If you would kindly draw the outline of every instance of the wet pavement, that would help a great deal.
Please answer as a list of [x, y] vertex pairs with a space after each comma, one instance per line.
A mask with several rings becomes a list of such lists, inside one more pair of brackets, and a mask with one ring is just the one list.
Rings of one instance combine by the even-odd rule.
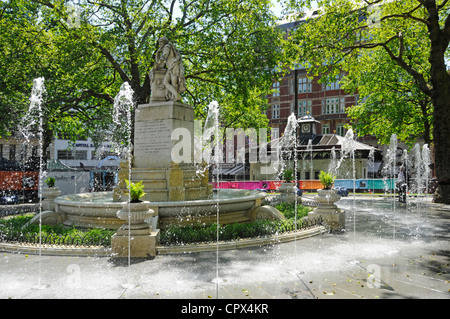
[[21, 253], [0, 253], [0, 299], [178, 299], [182, 301], [216, 299], [256, 299], [260, 301], [274, 299], [450, 299], [450, 207], [419, 201], [403, 206], [391, 200], [371, 200], [345, 198], [338, 203], [346, 212], [346, 232], [338, 234], [326, 233], [322, 235], [287, 243], [234, 250], [168, 255], [160, 255], [152, 259], [114, 259], [107, 257], [80, 257], [36, 255]]

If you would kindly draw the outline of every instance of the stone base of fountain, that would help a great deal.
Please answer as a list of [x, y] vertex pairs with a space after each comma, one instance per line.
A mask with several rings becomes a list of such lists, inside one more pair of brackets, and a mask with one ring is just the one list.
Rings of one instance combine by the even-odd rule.
[[128, 191], [125, 184], [125, 179], [129, 179], [133, 182], [137, 182], [142, 181], [145, 193], [144, 199], [153, 202], [163, 202], [182, 201], [204, 199], [212, 199], [213, 186], [208, 183], [208, 170], [206, 169], [200, 171], [192, 165], [171, 163], [170, 166], [162, 168], [131, 168], [130, 174], [126, 162], [121, 162], [119, 173], [119, 185], [114, 188], [114, 201], [118, 202], [128, 200]]
[[125, 222], [111, 238], [111, 246], [114, 257], [154, 257], [157, 253], [157, 247], [159, 243], [159, 230], [153, 230], [152, 228], [145, 220], [155, 215], [155, 213], [150, 207], [150, 202], [146, 201], [135, 203], [124, 203], [121, 210], [117, 212], [117, 217]]
[[153, 257], [157, 255], [157, 247], [159, 243], [159, 230], [154, 231], [150, 228], [130, 231], [125, 229], [119, 228], [117, 232], [111, 237], [111, 247], [114, 257], [129, 257], [127, 256], [136, 257]]
[[308, 217], [314, 218], [319, 216], [322, 217], [324, 223], [329, 226], [331, 231], [341, 231], [345, 229], [345, 212], [338, 208], [335, 204], [335, 202], [339, 201], [341, 197], [337, 194], [335, 190], [327, 190], [323, 189], [318, 191], [318, 195], [313, 198], [319, 205], [313, 211], [308, 214]]
[[182, 201], [204, 199], [212, 199], [212, 186], [208, 182], [208, 169], [200, 174], [196, 168], [192, 165], [184, 164], [177, 164], [172, 162], [170, 166], [165, 168], [133, 168], [131, 172], [131, 181], [143, 181], [146, 194], [145, 199], [153, 202]]

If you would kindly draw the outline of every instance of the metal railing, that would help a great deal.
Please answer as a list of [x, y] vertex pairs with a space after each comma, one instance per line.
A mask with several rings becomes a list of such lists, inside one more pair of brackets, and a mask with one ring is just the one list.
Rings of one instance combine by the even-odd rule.
[[74, 235], [48, 234], [30, 233], [13, 232], [15, 233], [3, 232], [0, 228], [0, 242], [25, 244], [38, 245], [36, 244], [55, 246], [80, 246], [89, 247], [100, 246], [109, 247], [111, 244], [111, 235], [89, 234], [82, 235], [78, 234]]
[[301, 201], [301, 205], [311, 207], [317, 207], [319, 203], [313, 199], [304, 197], [302, 197]]
[[13, 215], [19, 215], [17, 214], [36, 212], [39, 210], [39, 204], [26, 204], [28, 205], [24, 205], [4, 206], [0, 206], [0, 218]]

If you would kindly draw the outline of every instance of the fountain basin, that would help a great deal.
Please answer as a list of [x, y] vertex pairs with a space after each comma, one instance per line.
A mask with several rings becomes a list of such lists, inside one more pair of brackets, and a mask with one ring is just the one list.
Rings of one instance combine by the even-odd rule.
[[[212, 199], [184, 201], [164, 202], [151, 202], [149, 207], [157, 214], [159, 221], [159, 228], [163, 229], [170, 225], [182, 225], [200, 223], [210, 223], [217, 222], [217, 210], [219, 210], [219, 222], [222, 224], [253, 221], [255, 214], [251, 214], [258, 208], [261, 207], [264, 199], [267, 195], [266, 193], [248, 190], [234, 189], [222, 189], [215, 192]], [[62, 217], [64, 225], [72, 225], [80, 227], [93, 228], [104, 228], [117, 229], [125, 222], [117, 217], [117, 212], [121, 210], [125, 202], [113, 202], [113, 192], [95, 192], [60, 196], [55, 199], [56, 209]]]

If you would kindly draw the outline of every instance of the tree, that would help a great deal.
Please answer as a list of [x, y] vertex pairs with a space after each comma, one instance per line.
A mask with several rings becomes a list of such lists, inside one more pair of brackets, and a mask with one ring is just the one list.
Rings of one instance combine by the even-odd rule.
[[[69, 33], [76, 30], [67, 29], [68, 34], [61, 33], [56, 26], [61, 25], [53, 18], [49, 18], [49, 10], [43, 10], [39, 4], [31, 2], [12, 0], [4, 3], [1, 12], [0, 47], [3, 54], [0, 60], [2, 75], [1, 82], [0, 105], [10, 117], [7, 122], [3, 116], [0, 122], [0, 136], [8, 136], [16, 128], [28, 108], [33, 79], [39, 77], [44, 77], [46, 90], [43, 108], [43, 150], [47, 149], [51, 142], [54, 134], [74, 139], [90, 134], [106, 124], [110, 116], [110, 106], [115, 88], [106, 75], [107, 65], [101, 60], [99, 55], [79, 37], [71, 38]], [[48, 153], [44, 152], [44, 162]]]
[[[407, 91], [416, 98], [415, 103], [419, 105], [419, 100], [427, 111], [420, 116], [423, 123], [433, 124], [432, 135], [435, 151], [435, 172], [439, 185], [434, 198], [435, 202], [450, 203], [450, 171], [448, 167], [448, 159], [450, 155], [450, 85], [450, 78], [445, 61], [448, 56], [448, 46], [450, 39], [450, 4], [448, 0], [408, 0], [402, 1], [374, 0], [370, 1], [328, 0], [317, 1], [320, 11], [318, 16], [301, 25], [292, 37], [300, 60], [309, 62], [311, 73], [326, 74], [325, 78], [333, 78], [342, 70], [346, 71], [349, 79], [362, 73], [369, 74], [374, 64], [357, 64], [361, 57], [372, 55], [381, 55], [373, 62], [386, 63], [383, 70], [388, 70], [388, 64], [395, 66], [391, 75], [400, 70], [396, 83], [403, 85], [407, 84], [407, 90], [394, 96], [392, 90], [377, 91], [376, 95], [387, 91], [397, 100], [392, 104], [398, 112]], [[310, 5], [311, 1], [305, 0], [289, 1], [294, 9], [304, 5]], [[432, 122], [428, 116], [432, 109]], [[409, 113], [399, 113], [398, 118]], [[391, 79], [385, 83], [395, 84]]]
[[392, 134], [396, 134], [397, 138], [412, 146], [421, 137], [429, 146], [433, 141], [432, 133], [433, 121], [433, 108], [430, 97], [424, 94], [418, 87], [410, 75], [384, 54], [383, 49], [373, 49], [369, 54], [360, 54], [354, 62], [367, 67], [361, 68], [354, 68], [351, 73], [351, 77], [345, 77], [341, 82], [341, 87], [349, 92], [358, 92], [358, 104], [347, 109], [348, 116], [354, 120], [351, 126], [357, 131], [360, 136], [373, 135], [383, 144], [389, 144]]
[[[29, 30], [42, 35], [42, 42], [31, 43], [30, 51], [40, 47], [39, 54], [34, 54], [32, 59], [23, 56], [24, 70], [18, 70], [20, 77], [29, 79], [33, 75], [45, 77], [47, 91], [46, 106], [51, 112], [46, 116], [49, 132], [63, 132], [72, 136], [91, 133], [110, 123], [113, 100], [123, 82], [128, 82], [133, 90], [136, 104], [148, 103], [151, 94], [149, 72], [153, 65], [159, 36], [167, 36], [183, 55], [187, 86], [183, 101], [194, 106], [197, 116], [204, 114], [209, 103], [214, 100], [225, 103], [230, 115], [224, 114], [230, 122], [234, 116], [240, 125], [248, 125], [258, 119], [259, 125], [266, 125], [262, 116], [245, 119], [236, 115], [241, 107], [254, 108], [253, 96], [265, 94], [264, 87], [268, 90], [281, 53], [273, 44], [279, 42], [281, 35], [278, 29], [273, 27], [275, 17], [269, 10], [271, 2], [267, 0], [219, 1], [201, 0], [197, 1], [153, 0], [79, 0], [76, 5], [71, 2], [62, 0], [30, 0], [34, 11], [29, 10], [30, 1], [20, 0], [11, 0], [2, 4], [4, 10], [19, 11], [34, 18], [19, 27], [16, 36], [25, 39]], [[14, 14], [7, 17], [2, 17], [2, 22], [12, 25], [17, 23]], [[13, 42], [8, 50], [17, 55], [20, 48]], [[29, 94], [29, 86], [13, 90], [22, 94]], [[8, 70], [10, 78], [14, 78], [14, 71]]]
[[36, 75], [30, 67], [31, 61], [36, 61], [40, 55], [43, 38], [43, 34], [37, 30], [31, 27], [35, 20], [38, 10], [36, 5], [28, 5], [21, 9], [14, 7], [11, 2], [8, 3], [1, 3], [0, 16], [0, 104], [1, 115], [0, 137], [5, 137], [11, 134], [9, 129], [17, 124], [29, 103], [28, 99], [23, 93], [28, 91], [28, 97], [31, 92], [32, 80]]

